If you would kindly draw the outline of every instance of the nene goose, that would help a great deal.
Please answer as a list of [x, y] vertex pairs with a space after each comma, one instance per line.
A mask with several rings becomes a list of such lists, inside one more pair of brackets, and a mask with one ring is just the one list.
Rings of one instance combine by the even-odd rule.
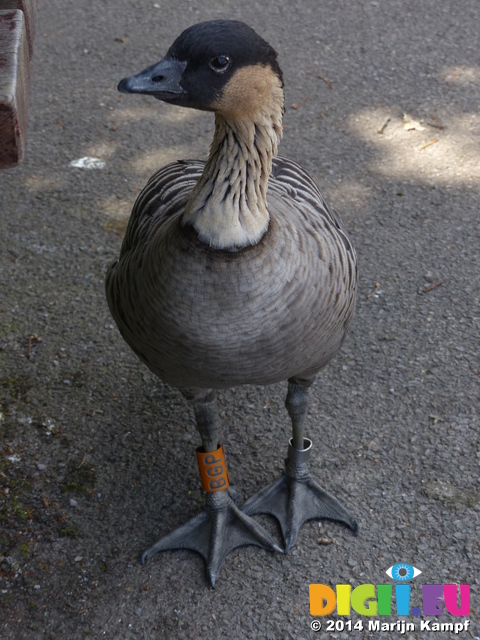
[[[328, 208], [310, 176], [294, 162], [276, 156], [284, 109], [283, 78], [275, 50], [244, 23], [224, 20], [199, 23], [182, 32], [160, 62], [118, 83], [120, 92], [147, 94], [170, 104], [215, 112], [215, 133], [207, 161], [181, 160], [168, 165], [151, 178], [134, 205], [118, 260], [109, 267], [106, 282], [107, 303], [122, 335], [138, 356], [160, 379], [180, 390], [193, 408], [202, 446], [196, 451], [206, 503], [201, 513], [144, 552], [142, 562], [161, 550], [185, 548], [199, 552], [206, 561], [207, 577], [212, 587], [225, 556], [237, 546], [252, 544], [276, 551], [282, 551], [252, 515], [265, 512], [278, 518], [288, 552], [305, 520], [326, 518], [344, 523], [356, 533], [358, 525], [339, 502], [320, 487], [306, 468], [313, 442], [303, 436], [308, 392], [316, 374], [339, 350], [352, 321], [355, 304], [357, 271], [355, 251], [337, 214]], [[233, 500], [220, 439], [221, 427], [215, 404], [217, 390], [244, 384], [266, 385], [288, 379], [286, 405], [293, 428], [283, 475], [273, 484], [250, 498], [240, 509]]]

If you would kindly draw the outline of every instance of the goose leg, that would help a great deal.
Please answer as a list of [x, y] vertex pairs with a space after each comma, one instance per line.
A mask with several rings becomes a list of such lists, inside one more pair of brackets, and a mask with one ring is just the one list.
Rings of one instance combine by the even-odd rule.
[[325, 491], [311, 476], [307, 464], [312, 448], [312, 442], [304, 436], [304, 422], [307, 410], [309, 385], [314, 381], [291, 377], [289, 381], [286, 406], [292, 421], [293, 436], [290, 441], [285, 466], [285, 470], [279, 479], [247, 500], [241, 509], [248, 515], [263, 513], [272, 515], [279, 521], [285, 544], [285, 552], [289, 551], [295, 542], [301, 526], [309, 519], [327, 519], [341, 522], [351, 528], [356, 536], [358, 529], [358, 524], [348, 513], [338, 500]]
[[271, 551], [283, 552], [273, 541], [268, 533], [256, 522], [236, 506], [232, 489], [228, 487], [228, 477], [223, 454], [223, 446], [219, 446], [218, 441], [220, 423], [215, 406], [215, 395], [213, 391], [195, 390], [181, 390], [193, 406], [198, 429], [202, 439], [202, 447], [196, 452], [206, 497], [204, 510], [185, 524], [161, 539], [142, 554], [142, 563], [160, 551], [176, 549], [187, 549], [195, 551], [202, 555], [206, 563], [206, 574], [210, 585], [214, 587], [217, 576], [226, 556], [237, 547], [248, 545], [257, 545]]

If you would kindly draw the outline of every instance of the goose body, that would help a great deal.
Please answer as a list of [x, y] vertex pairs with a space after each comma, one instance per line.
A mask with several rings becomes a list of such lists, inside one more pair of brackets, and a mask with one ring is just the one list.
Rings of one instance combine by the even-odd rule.
[[[203, 447], [197, 453], [207, 506], [199, 515], [146, 550], [144, 560], [159, 551], [172, 548], [191, 548], [204, 556], [211, 585], [227, 553], [239, 545], [254, 544], [273, 550], [281, 550], [252, 517], [255, 513], [270, 513], [279, 520], [287, 552], [305, 519], [328, 518], [341, 521], [356, 531], [357, 525], [341, 505], [311, 478], [306, 465], [312, 442], [303, 436], [309, 387], [318, 371], [338, 352], [354, 317], [357, 271], [355, 250], [337, 214], [328, 208], [313, 180], [297, 163], [277, 156], [283, 118], [283, 79], [275, 51], [250, 28], [236, 21], [214, 21], [192, 26], [179, 36], [162, 61], [120, 82], [121, 92], [150, 94], [162, 101], [215, 112], [215, 133], [207, 161], [181, 160], [168, 165], [153, 175], [135, 203], [118, 260], [107, 271], [106, 290], [109, 307], [123, 337], [139, 357], [159, 378], [180, 390], [193, 407]], [[292, 421], [293, 436], [289, 446], [285, 472], [278, 481], [249, 499], [240, 510], [232, 501], [220, 438], [221, 426], [215, 406], [215, 390], [246, 384], [267, 384], [288, 380], [287, 409]]]
[[189, 198], [204, 169], [204, 162], [183, 161], [170, 164], [152, 177], [135, 204], [119, 261], [112, 266], [107, 277], [110, 308], [124, 338], [146, 365], [164, 381], [176, 387], [203, 387], [218, 389], [247, 384], [269, 384], [297, 376], [308, 378], [316, 374], [339, 349], [353, 318], [356, 282], [355, 254], [337, 215], [328, 209], [312, 180], [296, 163], [276, 157], [268, 183], [267, 199], [270, 218], [268, 229], [258, 243], [234, 252], [209, 248], [191, 227], [182, 225], [182, 216]]

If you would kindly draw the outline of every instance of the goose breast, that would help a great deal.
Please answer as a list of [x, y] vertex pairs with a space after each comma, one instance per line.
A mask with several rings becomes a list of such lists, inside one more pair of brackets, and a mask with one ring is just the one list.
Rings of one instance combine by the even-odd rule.
[[270, 222], [268, 230], [259, 243], [234, 252], [213, 250], [198, 240], [193, 229], [181, 225], [181, 217], [193, 187], [205, 167], [201, 161], [180, 161], [167, 166], [152, 177], [135, 204], [119, 260], [110, 267], [107, 276], [108, 303], [124, 338], [150, 369], [167, 383], [179, 387], [225, 388], [242, 384], [268, 384], [296, 376], [310, 377], [326, 364], [340, 347], [353, 318], [357, 277], [355, 252], [336, 213], [328, 209], [311, 178], [295, 162], [275, 157], [267, 193]]

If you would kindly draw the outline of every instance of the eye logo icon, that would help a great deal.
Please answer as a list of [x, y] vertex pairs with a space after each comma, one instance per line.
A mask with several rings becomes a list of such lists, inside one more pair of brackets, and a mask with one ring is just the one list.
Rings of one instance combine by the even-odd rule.
[[404, 563], [398, 563], [391, 566], [386, 572], [387, 575], [398, 582], [408, 582], [422, 573], [420, 570], [411, 565]]

